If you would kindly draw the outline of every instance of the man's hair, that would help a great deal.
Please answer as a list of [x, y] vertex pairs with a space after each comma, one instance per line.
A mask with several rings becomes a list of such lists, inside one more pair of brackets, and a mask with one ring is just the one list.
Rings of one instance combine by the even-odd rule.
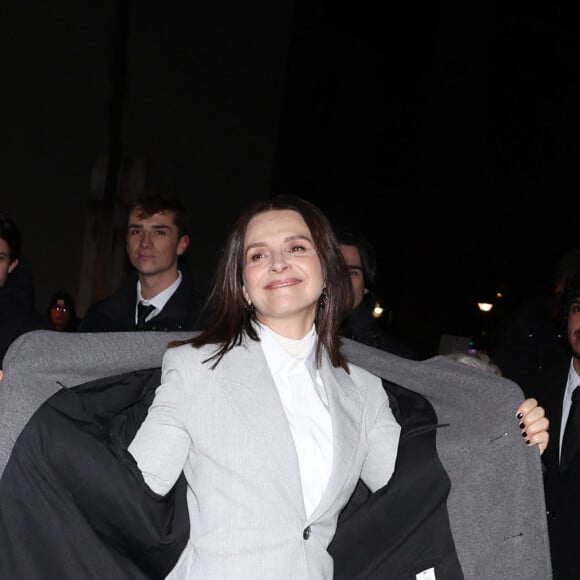
[[561, 256], [556, 264], [555, 273], [556, 281], [565, 280], [580, 270], [580, 246], [569, 249], [565, 254]]
[[374, 292], [377, 274], [377, 268], [376, 253], [373, 245], [369, 239], [361, 232], [354, 229], [343, 227], [338, 227], [335, 231], [339, 244], [353, 246], [357, 248], [360, 256], [364, 279], [366, 288], [371, 292]]
[[188, 215], [185, 206], [181, 200], [175, 197], [152, 191], [147, 191], [135, 196], [130, 202], [128, 206], [128, 217], [133, 210], [138, 209], [143, 217], [147, 218], [157, 213], [163, 213], [172, 212], [174, 215], [174, 222], [178, 229], [178, 236], [181, 237], [189, 233]]
[[20, 258], [22, 246], [22, 238], [21, 233], [15, 222], [4, 214], [0, 212], [0, 238], [5, 240], [9, 248], [9, 256], [10, 262]]
[[561, 298], [561, 317], [564, 324], [567, 324], [570, 307], [574, 302], [580, 301], [580, 270], [578, 270], [570, 274], [567, 278]]
[[566, 329], [568, 321], [568, 314], [571, 303], [580, 295], [580, 246], [576, 246], [571, 248], [562, 255], [556, 263], [555, 270], [553, 293], [553, 310], [555, 319], [561, 324], [562, 329]]

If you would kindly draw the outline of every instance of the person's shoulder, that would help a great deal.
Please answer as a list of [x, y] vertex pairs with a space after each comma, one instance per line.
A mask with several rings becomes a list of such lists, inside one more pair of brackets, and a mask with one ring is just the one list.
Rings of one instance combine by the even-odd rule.
[[181, 282], [180, 286], [188, 288], [196, 288], [197, 285], [196, 280], [192, 272], [188, 270], [184, 269], [180, 269], [181, 277]]
[[187, 342], [183, 342], [169, 345], [164, 354], [164, 358], [174, 358], [187, 356], [193, 353], [195, 349], [191, 343]]
[[91, 304], [87, 311], [99, 312], [121, 304], [125, 306], [131, 303], [135, 304], [137, 299], [136, 288], [136, 283], [132, 282], [131, 283], [125, 282], [111, 294], [107, 295]]
[[[134, 315], [134, 308], [136, 301], [136, 282], [132, 278], [123, 283], [115, 292], [91, 304], [87, 309], [82, 317], [78, 330], [82, 332], [103, 331], [117, 331], [123, 329], [131, 330], [131, 324], [125, 328], [125, 323], [132, 322]], [[123, 323], [122, 328], [118, 324]]]
[[200, 347], [195, 347], [189, 342], [180, 342], [182, 343], [171, 344], [166, 350], [163, 357], [164, 364], [171, 364], [181, 362], [181, 364], [197, 364], [203, 361], [213, 354], [216, 349], [216, 345], [204, 345]]
[[103, 310], [108, 303], [109, 297], [107, 297], [92, 304], [88, 307], [79, 323], [78, 328], [79, 332], [88, 332], [107, 329], [103, 327], [103, 322], [107, 319]]
[[382, 382], [381, 378], [375, 375], [364, 368], [355, 364], [349, 362], [348, 366], [349, 368], [351, 378], [356, 384], [361, 385], [369, 386], [373, 387], [382, 386]]
[[17, 300], [11, 292], [0, 292], [0, 321], [5, 325], [12, 324], [13, 327], [18, 327], [24, 330], [45, 329], [50, 330], [52, 327], [49, 319], [37, 311], [31, 306], [25, 304]]
[[181, 282], [170, 299], [174, 301], [183, 302], [187, 307], [189, 309], [197, 313], [201, 309], [202, 303], [202, 298], [193, 276], [190, 272], [182, 272], [182, 277]]

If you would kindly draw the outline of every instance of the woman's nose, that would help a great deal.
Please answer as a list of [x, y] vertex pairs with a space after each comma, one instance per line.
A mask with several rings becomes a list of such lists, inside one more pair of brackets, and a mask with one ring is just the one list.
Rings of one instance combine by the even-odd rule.
[[279, 272], [283, 271], [288, 268], [288, 263], [283, 253], [274, 253], [272, 257], [272, 261], [270, 269], [275, 272]]

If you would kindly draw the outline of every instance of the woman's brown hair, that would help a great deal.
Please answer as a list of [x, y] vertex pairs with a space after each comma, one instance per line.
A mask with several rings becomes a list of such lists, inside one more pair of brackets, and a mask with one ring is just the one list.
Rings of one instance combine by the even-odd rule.
[[249, 222], [254, 216], [270, 210], [293, 210], [301, 215], [310, 231], [316, 250], [321, 261], [326, 286], [319, 300], [315, 323], [319, 340], [315, 359], [320, 364], [323, 346], [327, 349], [332, 365], [348, 370], [346, 358], [340, 351], [340, 325], [350, 311], [353, 299], [352, 286], [344, 260], [330, 222], [318, 207], [306, 200], [296, 196], [280, 194], [267, 199], [254, 202], [235, 222], [222, 250], [212, 286], [203, 314], [204, 328], [197, 336], [185, 341], [173, 341], [170, 346], [190, 344], [195, 347], [211, 344], [219, 345], [216, 353], [206, 360], [213, 361], [213, 369], [228, 351], [241, 342], [244, 332], [250, 339], [259, 340], [254, 323], [256, 313], [248, 308], [242, 292], [245, 257], [245, 236]]

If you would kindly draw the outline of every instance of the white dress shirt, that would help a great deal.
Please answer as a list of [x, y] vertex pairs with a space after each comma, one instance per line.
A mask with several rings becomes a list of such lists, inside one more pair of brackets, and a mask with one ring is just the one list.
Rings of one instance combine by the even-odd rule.
[[179, 286], [182, 280], [182, 275], [180, 271], [178, 271], [178, 276], [175, 282], [155, 296], [150, 299], [146, 299], [142, 296], [140, 280], [137, 283], [137, 298], [135, 310], [135, 322], [137, 325], [138, 315], [138, 309], [137, 307], [140, 302], [146, 305], [152, 305], [156, 308], [147, 316], [145, 320], [148, 321], [157, 315], [164, 307]]
[[563, 397], [561, 421], [559, 447], [559, 459], [561, 456], [562, 445], [564, 433], [572, 402], [572, 394], [575, 389], [580, 383], [580, 377], [573, 364], [573, 357], [571, 360], [566, 389]]
[[300, 473], [306, 515], [311, 516], [320, 501], [329, 481], [333, 462], [333, 434], [327, 396], [319, 373], [315, 364], [317, 337], [314, 326], [308, 335], [299, 340], [289, 339], [280, 335], [263, 325], [259, 325], [261, 344], [284, 409], [295, 445]]

